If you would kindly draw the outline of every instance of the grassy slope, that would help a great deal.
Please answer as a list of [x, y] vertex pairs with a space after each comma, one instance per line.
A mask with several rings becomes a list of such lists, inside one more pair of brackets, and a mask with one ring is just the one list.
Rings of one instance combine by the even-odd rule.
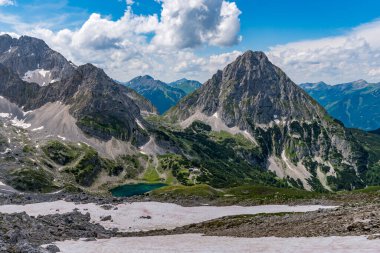
[[319, 193], [296, 189], [280, 188], [256, 185], [248, 185], [224, 189], [215, 189], [207, 185], [197, 185], [195, 186], [168, 186], [152, 191], [150, 195], [152, 199], [171, 202], [184, 203], [194, 203], [191, 201], [196, 200], [200, 203], [208, 203], [216, 205], [249, 205], [272, 204], [294, 204], [313, 203], [334, 204], [349, 203], [372, 202], [379, 201], [380, 197], [380, 186], [372, 187], [368, 187], [364, 189], [351, 191], [342, 191], [334, 193]]

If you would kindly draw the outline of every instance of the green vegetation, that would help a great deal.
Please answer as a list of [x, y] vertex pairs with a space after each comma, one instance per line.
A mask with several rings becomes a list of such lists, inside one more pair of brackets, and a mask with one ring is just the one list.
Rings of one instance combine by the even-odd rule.
[[168, 186], [155, 190], [151, 192], [151, 195], [154, 196], [167, 195], [165, 196], [176, 198], [174, 197], [183, 198], [196, 197], [201, 198], [214, 199], [218, 197], [222, 197], [223, 193], [207, 185], [201, 184], [202, 185], [186, 186], [179, 185], [177, 186]]
[[160, 177], [156, 170], [153, 166], [149, 166], [144, 174], [143, 179], [144, 181], [151, 182], [158, 182], [160, 181]]
[[354, 136], [360, 143], [360, 144], [368, 153], [369, 167], [366, 171], [364, 177], [365, 183], [370, 186], [380, 185], [380, 135], [363, 131], [356, 129], [349, 129]]
[[195, 177], [197, 183], [204, 183], [219, 188], [229, 186], [235, 186], [243, 184], [261, 184], [282, 187], [288, 186], [286, 182], [277, 178], [275, 174], [264, 169], [266, 160], [262, 153], [261, 149], [241, 135], [232, 135], [225, 132], [216, 133], [210, 132], [211, 128], [206, 124], [199, 122], [195, 122], [184, 131], [168, 130], [163, 127], [158, 127], [159, 131], [155, 131], [156, 137], [156, 141], [173, 149], [181, 150], [183, 152], [176, 154], [170, 154], [159, 157], [160, 164], [160, 168], [165, 171], [171, 171], [180, 183], [187, 185], [193, 184], [193, 180], [189, 180], [190, 168], [197, 168], [201, 173]]
[[29, 145], [25, 145], [23, 148], [23, 152], [26, 153], [33, 153], [37, 150], [35, 148]]
[[137, 178], [139, 174], [143, 172], [145, 168], [142, 164], [142, 162], [146, 162], [148, 158], [147, 156], [140, 154], [142, 155], [127, 155], [121, 156], [118, 160], [118, 164], [122, 165], [126, 174], [124, 178], [130, 179]]
[[66, 165], [72, 162], [78, 158], [80, 154], [78, 148], [73, 145], [64, 144], [64, 143], [57, 141], [49, 141], [47, 144], [42, 147], [42, 149], [46, 156], [59, 165]]
[[100, 116], [93, 117], [89, 116], [85, 116], [78, 121], [78, 126], [85, 132], [106, 140], [111, 139], [112, 136], [116, 137], [122, 140], [129, 140], [132, 134], [127, 130], [131, 128], [120, 120], [114, 117], [109, 116], [99, 117]]
[[81, 185], [87, 187], [91, 186], [102, 169], [102, 161], [95, 150], [88, 148], [82, 159], [78, 162], [78, 164], [71, 168], [65, 170], [68, 172], [74, 175], [76, 182]]
[[374, 164], [380, 161], [380, 135], [363, 131], [362, 130], [354, 129], [350, 129], [351, 132], [354, 136], [360, 143], [363, 147], [369, 154], [369, 157], [370, 163]]
[[251, 205], [274, 204], [294, 204], [317, 203], [316, 201], [332, 205], [339, 205], [345, 203], [377, 203], [380, 195], [380, 186], [374, 186], [356, 190], [349, 191], [327, 192], [320, 193], [291, 188], [280, 188], [258, 185], [246, 185], [237, 187], [221, 189], [216, 189], [206, 185], [197, 185], [193, 186], [168, 186], [150, 192], [150, 196], [155, 200], [171, 202], [171, 201], [183, 203], [191, 205], [195, 199], [199, 203], [208, 203], [212, 205]]
[[376, 186], [380, 185], [380, 162], [378, 162], [370, 167], [366, 174], [366, 181], [369, 186]]
[[42, 169], [23, 168], [21, 169], [17, 169], [11, 172], [10, 175], [9, 185], [20, 191], [27, 192], [32, 192], [47, 193], [57, 189], [58, 187], [53, 184], [53, 176], [44, 170]]
[[364, 182], [359, 178], [358, 177], [355, 170], [348, 166], [347, 166], [337, 170], [337, 177], [329, 176], [327, 177], [327, 181], [332, 190], [336, 191], [343, 190], [352, 190], [362, 188], [366, 187], [365, 186]]
[[214, 201], [219, 204], [235, 204], [239, 203], [260, 204], [283, 203], [288, 203], [293, 201], [315, 199], [322, 198], [330, 195], [327, 193], [324, 194], [291, 188], [281, 188], [259, 185], [244, 185], [242, 186], [224, 189], [216, 189], [206, 185], [196, 185], [194, 186], [168, 186], [155, 190], [150, 193], [151, 196], [158, 199], [162, 198], [166, 200], [175, 199], [181, 199], [185, 200], [194, 199], [198, 199], [206, 201]]

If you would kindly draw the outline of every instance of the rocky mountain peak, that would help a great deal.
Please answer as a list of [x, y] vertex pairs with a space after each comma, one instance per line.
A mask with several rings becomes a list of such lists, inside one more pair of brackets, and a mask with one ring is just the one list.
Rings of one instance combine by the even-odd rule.
[[319, 82], [315, 83], [304, 83], [300, 84], [300, 87], [304, 89], [312, 90], [316, 90], [327, 89], [332, 86], [322, 81]]
[[272, 64], [263, 52], [258, 52], [248, 51], [226, 67], [223, 71], [219, 71], [208, 81], [192, 96], [184, 100], [177, 106], [180, 119], [185, 119], [195, 112], [199, 112], [211, 116], [217, 113], [226, 124], [230, 127], [238, 126], [243, 129], [247, 129], [249, 125], [258, 124], [268, 124], [278, 119], [284, 119], [288, 120], [292, 119], [307, 120], [313, 119], [318, 111], [323, 109], [313, 103], [311, 98], [289, 79], [282, 70]]
[[359, 171], [366, 166], [355, 159], [363, 154], [355, 150], [356, 143], [352, 142], [343, 126], [329, 116], [323, 108], [292, 81], [282, 70], [271, 63], [264, 53], [249, 51], [239, 57], [225, 68], [217, 73], [200, 88], [192, 94], [184, 98], [178, 105], [168, 112], [167, 117], [177, 122], [183, 127], [188, 127], [195, 121], [201, 121], [211, 126], [214, 131], [226, 131], [234, 134], [239, 133], [257, 144], [267, 157], [267, 162], [262, 165], [275, 172], [279, 177], [289, 177], [299, 181], [307, 189], [322, 187], [329, 189], [327, 185], [321, 186], [322, 179], [318, 178], [315, 163], [322, 167], [325, 161], [334, 156], [340, 156], [339, 161], [332, 166], [328, 165], [330, 171], [339, 174], [338, 170], [342, 168], [344, 164], [352, 164], [346, 170]]
[[49, 46], [42, 40], [27, 36], [22, 36], [19, 38], [13, 38], [8, 35], [0, 36], [0, 63], [1, 63], [17, 74], [25, 81], [31, 83], [36, 83], [42, 86], [46, 86], [63, 78], [69, 76], [73, 73], [74, 67], [59, 53], [49, 48]]
[[226, 67], [223, 71], [224, 74], [223, 79], [229, 79], [240, 80], [243, 78], [248, 78], [252, 77], [253, 73], [256, 72], [271, 71], [272, 67], [267, 57], [263, 52], [258, 52], [248, 51], [240, 56], [232, 63]]

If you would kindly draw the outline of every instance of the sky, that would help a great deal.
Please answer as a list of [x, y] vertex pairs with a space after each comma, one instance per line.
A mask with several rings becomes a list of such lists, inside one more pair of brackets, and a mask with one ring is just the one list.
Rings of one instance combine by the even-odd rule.
[[113, 78], [120, 81], [127, 81], [136, 76], [148, 74], [158, 79], [168, 82], [184, 78], [206, 81], [219, 69], [223, 68], [246, 50], [264, 51], [272, 62], [282, 68], [296, 83], [324, 81], [331, 84], [342, 83], [362, 79], [372, 82], [380, 82], [380, 1], [376, 0], [245, 0], [55, 0], [0, 0], [0, 33], [8, 33], [15, 37], [26, 35], [41, 38], [51, 47], [78, 65], [90, 62], [104, 69]]

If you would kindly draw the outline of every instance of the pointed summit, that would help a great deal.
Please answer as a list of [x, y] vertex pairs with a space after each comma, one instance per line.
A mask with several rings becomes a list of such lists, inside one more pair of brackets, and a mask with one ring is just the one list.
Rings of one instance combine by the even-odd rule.
[[358, 157], [362, 154], [353, 148], [356, 144], [352, 142], [343, 126], [330, 117], [324, 109], [291, 80], [282, 70], [271, 63], [264, 53], [260, 52], [247, 51], [221, 71], [219, 71], [199, 89], [179, 102], [179, 104], [167, 113], [167, 117], [177, 122], [184, 128], [188, 127], [195, 121], [201, 121], [211, 126], [214, 131], [225, 131], [235, 134], [239, 133], [257, 145], [262, 152], [264, 162], [261, 166], [266, 166], [280, 177], [291, 178], [301, 183], [305, 189], [315, 189], [319, 187], [330, 189], [326, 183], [318, 180], [315, 165], [323, 166], [322, 160], [326, 161], [337, 154], [343, 159], [328, 167], [330, 171], [339, 174], [345, 160], [351, 164], [349, 170], [361, 171], [365, 166], [354, 157]]
[[243, 129], [247, 129], [249, 125], [258, 124], [270, 124], [275, 118], [288, 120], [292, 119], [309, 120], [314, 118], [316, 112], [324, 110], [311, 101], [310, 97], [289, 79], [282, 70], [272, 64], [263, 52], [259, 52], [247, 51], [226, 67], [223, 71], [219, 71], [208, 81], [193, 95], [179, 103], [178, 108], [171, 113], [184, 120], [196, 112], [211, 116], [217, 113], [227, 125], [229, 127], [233, 127], [237, 126]]

